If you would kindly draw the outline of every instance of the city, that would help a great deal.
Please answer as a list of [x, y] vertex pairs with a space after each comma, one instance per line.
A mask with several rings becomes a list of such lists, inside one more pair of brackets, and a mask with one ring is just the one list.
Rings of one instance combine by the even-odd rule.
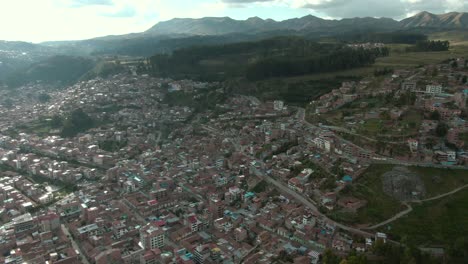
[[[5, 262], [23, 260], [33, 263], [74, 263], [78, 261], [93, 263], [169, 263], [208, 263], [220, 261], [239, 263], [271, 262], [280, 257], [293, 258], [295, 263], [317, 263], [325, 248], [332, 248], [339, 252], [366, 252], [378, 241], [387, 241], [387, 235], [373, 226], [353, 226], [333, 220], [328, 213], [335, 210], [355, 211], [367, 204], [368, 200], [340, 194], [344, 189], [358, 179], [373, 164], [389, 164], [467, 169], [468, 155], [464, 153], [468, 124], [459, 116], [465, 106], [468, 90], [452, 76], [467, 74], [466, 68], [441, 64], [411, 71], [402, 70], [384, 77], [379, 89], [367, 90], [373, 78], [355, 83], [346, 83], [312, 102], [307, 109], [288, 105], [280, 100], [263, 102], [252, 96], [239, 95], [226, 97], [220, 84], [155, 78], [147, 75], [126, 74], [80, 82], [64, 90], [51, 93], [49, 102], [33, 102], [28, 92], [41, 94], [41, 84], [23, 87], [23, 91], [13, 98], [14, 108], [1, 107], [2, 127], [0, 141], [1, 166], [6, 168], [1, 177], [2, 210], [1, 249], [5, 250], [17, 245]], [[362, 144], [357, 145], [345, 137], [350, 134], [372, 142], [353, 128], [387, 113], [389, 122], [414, 109], [436, 109], [447, 126], [447, 141], [463, 150], [457, 152], [436, 142], [430, 149], [427, 144], [437, 125], [437, 121], [423, 118], [416, 128], [419, 138], [409, 134], [398, 139], [407, 148], [389, 157], [388, 152]], [[100, 125], [66, 139], [60, 136], [57, 129], [50, 127], [53, 117], [80, 109]], [[196, 98], [208, 92], [225, 99], [203, 110], [164, 102], [166, 98], [178, 91]], [[345, 116], [343, 127], [308, 122], [356, 101], [365, 112]], [[393, 93], [402, 97], [407, 93], [413, 96], [410, 105], [392, 109], [381, 107], [371, 108], [360, 101]], [[417, 87], [420, 82], [431, 83], [439, 78], [449, 78], [449, 86], [432, 85]], [[429, 198], [414, 185], [411, 200]], [[438, 68], [438, 75], [427, 77], [426, 72]], [[466, 65], [460, 59], [457, 65]]]

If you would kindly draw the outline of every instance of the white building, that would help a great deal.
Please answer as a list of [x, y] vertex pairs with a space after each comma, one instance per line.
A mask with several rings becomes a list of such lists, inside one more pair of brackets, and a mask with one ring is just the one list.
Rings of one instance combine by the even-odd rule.
[[443, 89], [441, 85], [427, 85], [426, 88], [426, 93], [433, 94], [439, 94], [443, 92]]
[[282, 111], [284, 107], [284, 102], [280, 100], [275, 100], [274, 103], [274, 110], [278, 111]]
[[165, 238], [165, 233], [163, 229], [151, 223], [140, 229], [140, 240], [141, 246], [145, 249], [150, 249], [161, 248], [164, 246]]
[[325, 150], [326, 152], [330, 152], [331, 146], [331, 142], [329, 140], [322, 138], [318, 137], [314, 139], [313, 142], [317, 148], [319, 148]]

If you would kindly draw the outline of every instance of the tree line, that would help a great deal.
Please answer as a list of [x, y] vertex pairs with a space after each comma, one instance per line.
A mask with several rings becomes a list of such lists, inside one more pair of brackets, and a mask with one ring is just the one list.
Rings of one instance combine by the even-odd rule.
[[274, 77], [286, 77], [317, 73], [329, 72], [350, 69], [352, 68], [366, 66], [374, 63], [376, 58], [384, 56], [388, 56], [389, 52], [388, 48], [382, 48], [368, 49], [360, 48], [356, 49], [348, 48], [344, 48], [322, 56], [303, 59], [301, 58], [297, 59], [281, 57], [283, 58], [270, 58], [262, 60], [250, 65], [247, 69], [246, 76], [249, 80], [259, 80]]
[[341, 44], [318, 43], [301, 37], [278, 37], [254, 42], [244, 42], [212, 46], [202, 46], [179, 49], [170, 54], [157, 54], [151, 57], [149, 70], [153, 75], [166, 77], [181, 78], [188, 78], [207, 81], [222, 81], [234, 77], [245, 77], [251, 80], [259, 80], [274, 77], [283, 77], [348, 69], [372, 64], [378, 56], [388, 56], [389, 48], [365, 49], [361, 48], [353, 49]]
[[442, 51], [448, 51], [450, 47], [450, 42], [448, 41], [418, 41], [414, 46], [410, 47], [407, 48], [407, 51], [414, 52], [423, 52]]
[[425, 41], [429, 38], [426, 35], [422, 34], [406, 32], [387, 32], [383, 33], [371, 32], [363, 32], [361, 33], [353, 33], [345, 34], [335, 37], [339, 41], [355, 43], [371, 42], [375, 43], [398, 44], [415, 44], [421, 41]]

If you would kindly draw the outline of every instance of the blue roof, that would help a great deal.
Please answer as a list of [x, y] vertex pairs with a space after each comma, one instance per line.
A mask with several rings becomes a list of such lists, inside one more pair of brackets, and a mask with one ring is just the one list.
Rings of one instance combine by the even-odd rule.
[[255, 193], [251, 192], [248, 192], [243, 196], [247, 198], [255, 196]]
[[348, 182], [352, 182], [352, 177], [348, 175], [345, 175], [342, 179], [343, 181]]

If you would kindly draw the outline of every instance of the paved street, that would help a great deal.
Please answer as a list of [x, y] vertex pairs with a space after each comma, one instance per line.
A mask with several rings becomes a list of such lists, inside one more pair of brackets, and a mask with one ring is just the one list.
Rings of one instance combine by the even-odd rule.
[[71, 235], [67, 227], [63, 224], [61, 224], [61, 228], [63, 232], [70, 240], [72, 244], [73, 249], [74, 249], [80, 253], [80, 260], [85, 264], [90, 264], [88, 260], [87, 260], [85, 256], [82, 252], [80, 247], [78, 245], [74, 239]]

